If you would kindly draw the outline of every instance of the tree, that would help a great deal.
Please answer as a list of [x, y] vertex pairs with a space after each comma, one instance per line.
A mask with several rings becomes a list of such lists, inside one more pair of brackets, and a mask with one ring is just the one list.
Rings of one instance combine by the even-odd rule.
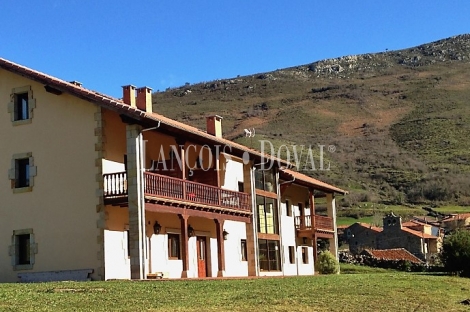
[[339, 272], [339, 264], [333, 254], [332, 254], [328, 251], [324, 251], [319, 254], [315, 265], [315, 269], [321, 274], [335, 274]]
[[453, 233], [445, 237], [440, 257], [446, 271], [450, 273], [457, 274], [466, 277], [470, 277], [470, 232], [465, 230], [458, 229]]

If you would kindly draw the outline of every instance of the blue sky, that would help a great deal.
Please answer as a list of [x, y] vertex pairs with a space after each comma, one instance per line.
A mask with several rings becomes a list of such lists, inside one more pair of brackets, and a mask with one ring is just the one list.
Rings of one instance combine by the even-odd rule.
[[43, 0], [39, 1], [7, 0], [0, 5], [0, 56], [15, 62], [66, 80], [79, 80], [86, 87], [117, 97], [121, 96], [121, 85], [151, 86], [155, 91], [190, 83], [247, 75], [310, 63], [318, 60], [340, 56], [406, 48], [464, 33], [470, 33], [470, 0], [428, 1], [399, 0], [389, 1], [366, 0], [358, 1], [293, 1], [263, 0], [189, 1], [173, 0], [169, 1], [145, 0], [124, 1], [116, 0]]

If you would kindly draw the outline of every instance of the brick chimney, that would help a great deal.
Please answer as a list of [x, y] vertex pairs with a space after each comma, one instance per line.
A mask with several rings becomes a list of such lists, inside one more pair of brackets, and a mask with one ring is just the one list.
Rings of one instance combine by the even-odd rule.
[[222, 117], [217, 115], [214, 115], [206, 117], [207, 127], [207, 133], [208, 133], [215, 136], [215, 137], [222, 138]]
[[132, 85], [125, 85], [127, 86], [122, 86], [123, 90], [123, 101], [124, 103], [133, 107], [136, 107], [136, 87]]
[[137, 108], [150, 113], [152, 112], [152, 89], [148, 87], [142, 87], [137, 89]]

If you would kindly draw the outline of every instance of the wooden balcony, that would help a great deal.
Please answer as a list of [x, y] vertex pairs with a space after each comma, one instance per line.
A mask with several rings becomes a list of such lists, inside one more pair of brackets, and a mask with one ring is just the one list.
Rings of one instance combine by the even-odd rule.
[[[251, 198], [250, 194], [241, 192], [231, 191], [204, 184], [181, 179], [148, 172], [144, 172], [144, 192], [146, 201], [160, 202], [175, 205], [205, 208], [216, 208], [246, 214], [251, 214]], [[114, 204], [127, 205], [127, 197], [128, 193], [127, 186], [127, 176], [126, 172], [117, 172], [119, 173], [104, 174], [104, 193], [105, 203]]]
[[310, 231], [314, 230], [318, 232], [334, 232], [334, 227], [333, 218], [319, 215], [314, 215], [313, 224], [312, 223], [312, 219], [310, 215], [305, 216], [295, 216], [295, 225], [296, 229], [300, 232]]

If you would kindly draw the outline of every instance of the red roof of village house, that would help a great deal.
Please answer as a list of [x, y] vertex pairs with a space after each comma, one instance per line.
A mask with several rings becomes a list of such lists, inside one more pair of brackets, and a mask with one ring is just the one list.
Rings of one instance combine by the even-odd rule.
[[402, 231], [404, 231], [415, 236], [418, 236], [422, 238], [436, 239], [439, 237], [432, 235], [428, 234], [420, 232], [420, 231], [413, 230], [409, 228], [405, 227], [402, 227]]
[[442, 222], [449, 222], [457, 220], [464, 220], [468, 218], [470, 218], [470, 213], [464, 213], [462, 214], [457, 214], [451, 215], [443, 219]]
[[423, 261], [418, 258], [405, 249], [403, 248], [397, 248], [395, 249], [386, 249], [382, 250], [370, 249], [365, 249], [364, 251], [373, 257], [377, 259], [390, 260], [405, 260], [409, 261], [413, 263], [423, 263]]
[[365, 228], [371, 229], [372, 230], [376, 232], [382, 232], [383, 229], [379, 227], [373, 226], [369, 224], [365, 223], [358, 222], [354, 223], [357, 224]]
[[216, 137], [206, 132], [199, 129], [171, 119], [159, 114], [146, 112], [127, 104], [120, 100], [83, 87], [31, 69], [4, 59], [0, 57], [0, 67], [6, 70], [44, 84], [55, 88], [60, 91], [69, 93], [80, 98], [125, 115], [137, 120], [146, 122], [150, 125], [156, 125], [163, 124], [171, 128], [181, 130], [187, 133], [191, 133], [208, 141], [217, 144], [223, 144], [241, 152], [247, 152], [252, 155], [269, 159], [276, 161], [285, 166], [293, 166], [288, 162], [267, 154], [263, 154], [258, 151], [226, 139]]
[[296, 180], [294, 181], [304, 182], [309, 185], [313, 186], [316, 189], [324, 191], [332, 191], [343, 194], [347, 194], [348, 192], [346, 191], [326, 183], [298, 172], [288, 169], [281, 169], [281, 174], [284, 173], [294, 178]]

